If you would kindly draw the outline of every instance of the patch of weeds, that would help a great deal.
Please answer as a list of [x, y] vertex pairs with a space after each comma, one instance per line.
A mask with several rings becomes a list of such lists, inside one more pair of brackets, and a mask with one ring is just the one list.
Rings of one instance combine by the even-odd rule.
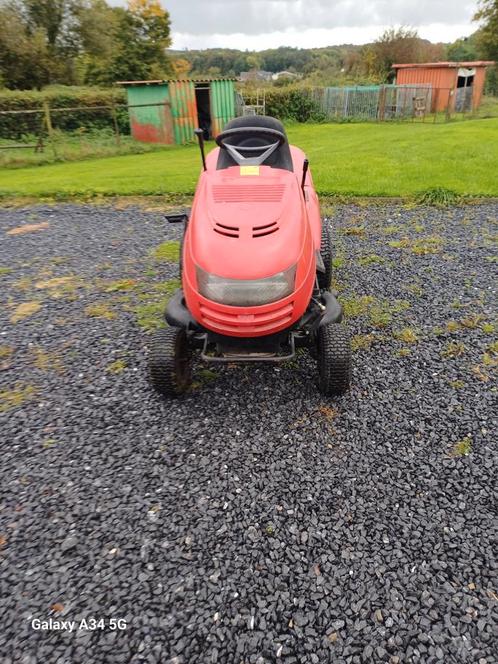
[[200, 384], [206, 384], [211, 382], [215, 380], [219, 377], [218, 373], [208, 368], [204, 368], [196, 372], [196, 376]]
[[396, 331], [392, 334], [396, 339], [409, 344], [416, 343], [420, 340], [417, 335], [413, 329], [409, 328], [403, 328], [402, 330]]
[[10, 317], [10, 323], [16, 323], [34, 314], [40, 310], [42, 306], [40, 302], [36, 301], [31, 301], [20, 304], [16, 307], [13, 313]]
[[450, 379], [449, 384], [452, 388], [457, 389], [457, 390], [462, 389], [465, 387], [465, 383], [461, 380], [451, 380]]
[[266, 524], [265, 529], [265, 533], [269, 536], [273, 536], [275, 533], [275, 527], [273, 523], [270, 522]]
[[376, 336], [372, 334], [368, 334], [364, 335], [359, 334], [353, 336], [351, 340], [351, 347], [353, 352], [361, 350], [368, 350], [376, 340]]
[[18, 290], [25, 291], [23, 292], [30, 290], [32, 286], [32, 279], [29, 277], [25, 276], [23, 277], [22, 277], [13, 284], [14, 288]]
[[450, 306], [454, 309], [457, 310], [458, 310], [464, 307], [463, 303], [459, 300], [453, 300], [453, 301]]
[[448, 455], [452, 457], [457, 457], [468, 456], [472, 451], [472, 439], [467, 435], [464, 439], [455, 443], [452, 449]]
[[14, 350], [14, 348], [10, 346], [6, 345], [0, 345], [0, 360], [4, 360], [8, 358], [13, 354]]
[[340, 292], [344, 291], [346, 287], [345, 283], [340, 281], [333, 276], [331, 282], [331, 290], [335, 291]]
[[495, 330], [495, 326], [493, 323], [485, 322], [486, 323], [482, 323], [481, 327], [482, 331], [486, 334], [493, 334]]
[[423, 256], [431, 254], [436, 254], [440, 252], [444, 241], [440, 236], [428, 236], [427, 237], [416, 239], [404, 238], [400, 240], [391, 241], [388, 243], [390, 247], [409, 251], [413, 254], [419, 256]]
[[454, 191], [443, 187], [433, 187], [419, 193], [416, 197], [416, 203], [420, 205], [424, 205], [440, 207], [447, 207], [457, 205], [461, 197]]
[[144, 273], [145, 275], [145, 276], [153, 278], [159, 275], [158, 271], [152, 268], [147, 268]]
[[460, 342], [452, 342], [447, 345], [445, 350], [441, 352], [442, 357], [447, 358], [454, 358], [461, 357], [465, 353], [466, 349], [465, 345]]
[[488, 346], [488, 352], [494, 355], [498, 355], [498, 341], [496, 341], [494, 342]]
[[51, 278], [47, 280], [41, 280], [35, 283], [35, 287], [40, 290], [48, 290], [51, 296], [58, 298], [59, 297], [67, 296], [72, 297], [76, 291], [81, 285], [78, 279], [73, 275], [69, 276]]
[[416, 224], [412, 227], [415, 232], [423, 232], [425, 229], [426, 228], [422, 225], [420, 224]]
[[479, 314], [474, 315], [463, 318], [460, 322], [461, 326], [468, 329], [473, 329], [477, 328], [482, 321], [483, 316]]
[[381, 232], [386, 235], [392, 235], [403, 230], [402, 227], [394, 225], [390, 225], [381, 229]]
[[134, 310], [138, 325], [146, 331], [151, 331], [165, 327], [164, 313], [167, 303], [167, 299], [161, 299], [161, 300], [144, 303], [136, 306]]
[[337, 417], [339, 413], [338, 414], [338, 410], [334, 407], [329, 406], [325, 405], [321, 405], [318, 409], [319, 412], [326, 420], [331, 421]]
[[344, 257], [340, 256], [337, 256], [332, 259], [332, 267], [335, 269], [339, 269], [343, 267], [344, 267], [345, 261]]
[[0, 267], [0, 277], [3, 276], [7, 275], [13, 272], [13, 270], [12, 268], [4, 267]]
[[52, 438], [48, 438], [43, 441], [42, 446], [43, 449], [50, 449], [50, 448], [55, 446], [58, 442], [58, 441]]
[[56, 256], [50, 260], [51, 263], [56, 266], [65, 264], [69, 262], [70, 261], [69, 257], [61, 256]]
[[368, 312], [371, 305], [375, 302], [375, 298], [373, 296], [365, 295], [364, 296], [343, 298], [342, 303], [344, 309], [344, 313], [346, 316], [353, 317], [364, 315]]
[[491, 379], [490, 378], [489, 374], [485, 371], [483, 367], [479, 365], [474, 365], [471, 370], [475, 377], [482, 382], [487, 382]]
[[406, 290], [418, 297], [422, 296], [424, 292], [423, 288], [418, 284], [413, 284], [406, 286]]
[[114, 320], [117, 316], [116, 312], [111, 309], [108, 304], [104, 303], [94, 303], [96, 304], [88, 305], [84, 310], [86, 315], [90, 317], [103, 318], [109, 320]]
[[130, 279], [126, 279], [122, 280], [119, 280], [108, 283], [104, 289], [105, 291], [110, 293], [115, 292], [127, 291], [131, 290], [136, 287], [137, 281]]
[[401, 348], [397, 353], [398, 356], [401, 357], [405, 357], [411, 355], [411, 350], [408, 348]]
[[385, 263], [385, 259], [375, 254], [371, 254], [360, 258], [357, 263], [361, 266], [367, 266], [373, 264], [381, 264]]
[[485, 257], [486, 261], [487, 261], [491, 263], [498, 263], [498, 256], [487, 256]]
[[106, 369], [107, 372], [115, 374], [119, 374], [123, 372], [127, 367], [127, 363], [122, 359], [118, 359], [108, 365]]
[[392, 319], [392, 315], [390, 311], [382, 304], [378, 304], [373, 306], [370, 310], [369, 315], [369, 319], [371, 323], [374, 327], [381, 328], [387, 327], [391, 323]]
[[61, 373], [64, 369], [62, 364], [56, 353], [50, 353], [39, 347], [35, 347], [33, 350], [34, 359], [33, 360], [33, 365], [38, 369], [44, 371], [52, 370]]
[[451, 320], [446, 323], [446, 331], [451, 334], [456, 332], [460, 330], [461, 328], [460, 323], [456, 322], [458, 321]]
[[177, 262], [179, 259], [179, 247], [180, 243], [177, 241], [166, 241], [161, 244], [152, 251], [152, 256], [158, 261]]
[[138, 297], [141, 303], [134, 308], [135, 313], [138, 325], [147, 331], [151, 331], [165, 326], [164, 317], [164, 311], [170, 296], [180, 287], [181, 283], [179, 279], [173, 279], [156, 284], [150, 284], [146, 285], [147, 291], [140, 293]]
[[366, 231], [364, 226], [351, 226], [349, 227], [343, 228], [341, 231], [343, 235], [359, 237], [360, 238], [364, 237]]
[[14, 408], [21, 406], [26, 402], [34, 398], [36, 390], [32, 385], [17, 385], [12, 389], [0, 390], [0, 412], [6, 412]]
[[445, 334], [445, 330], [439, 326], [437, 326], [433, 328], [433, 333], [435, 337], [439, 337], [444, 335]]

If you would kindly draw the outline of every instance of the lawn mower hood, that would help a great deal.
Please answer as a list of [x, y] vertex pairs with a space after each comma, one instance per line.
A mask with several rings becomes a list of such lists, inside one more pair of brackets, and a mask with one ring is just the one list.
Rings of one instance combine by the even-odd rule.
[[277, 332], [300, 318], [308, 304], [313, 287], [316, 269], [313, 239], [299, 182], [294, 172], [265, 166], [234, 166], [219, 170], [212, 168], [218, 155], [212, 153], [208, 156], [207, 169], [201, 174], [185, 238], [183, 252], [183, 286], [186, 303], [194, 318], [207, 328], [220, 333], [238, 336], [257, 336]]

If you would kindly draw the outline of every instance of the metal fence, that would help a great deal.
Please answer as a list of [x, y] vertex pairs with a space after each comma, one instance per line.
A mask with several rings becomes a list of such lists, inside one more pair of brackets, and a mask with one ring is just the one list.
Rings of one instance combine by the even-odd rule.
[[372, 121], [399, 120], [413, 118], [423, 118], [433, 112], [433, 90], [431, 86], [423, 85], [414, 86], [404, 85], [381, 85], [379, 86], [335, 87], [319, 88], [312, 90], [311, 95], [313, 100], [326, 118], [331, 120], [350, 119]]

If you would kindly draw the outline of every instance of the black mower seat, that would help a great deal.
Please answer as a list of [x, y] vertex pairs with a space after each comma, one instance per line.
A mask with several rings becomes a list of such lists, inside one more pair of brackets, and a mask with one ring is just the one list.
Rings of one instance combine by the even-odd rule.
[[[283, 124], [278, 120], [274, 118], [266, 116], [246, 116], [236, 118], [230, 121], [225, 125], [224, 130], [235, 129], [246, 127], [262, 127], [276, 130], [284, 134], [286, 133]], [[264, 164], [271, 167], [293, 171], [293, 165], [288, 140], [280, 146], [265, 160]], [[239, 148], [263, 146], [268, 143], [268, 139], [264, 139], [259, 136], [250, 137], [247, 133], [246, 135], [236, 136], [230, 139], [230, 143]], [[217, 170], [226, 169], [237, 164], [226, 149], [220, 149], [217, 164]]]

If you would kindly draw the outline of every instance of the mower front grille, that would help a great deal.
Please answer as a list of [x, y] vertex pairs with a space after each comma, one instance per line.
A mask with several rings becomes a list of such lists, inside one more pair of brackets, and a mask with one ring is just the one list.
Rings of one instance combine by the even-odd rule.
[[293, 303], [288, 304], [268, 312], [251, 314], [235, 314], [217, 311], [205, 304], [201, 304], [200, 308], [202, 321], [206, 326], [219, 332], [228, 334], [247, 331], [249, 335], [251, 331], [264, 332], [270, 334], [273, 330], [289, 323], [292, 319]]
[[213, 199], [215, 203], [250, 203], [281, 202], [283, 197], [286, 185], [258, 184], [249, 184], [247, 185], [214, 185], [212, 189], [213, 195]]

